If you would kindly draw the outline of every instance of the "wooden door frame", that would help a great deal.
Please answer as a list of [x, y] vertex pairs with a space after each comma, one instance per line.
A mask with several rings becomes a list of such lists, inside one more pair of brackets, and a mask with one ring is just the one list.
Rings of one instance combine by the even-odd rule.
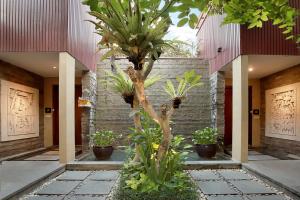
[[[252, 90], [252, 86], [249, 86], [248, 93], [248, 105], [249, 109], [248, 122], [248, 144], [251, 145], [252, 145], [252, 138], [253, 140], [252, 132], [253, 134], [252, 129], [253, 129], [252, 127], [253, 121], [252, 112], [251, 112], [253, 107], [252, 102], [253, 97], [252, 94], [253, 94]], [[226, 101], [225, 103], [226, 97], [226, 90], [229, 89], [232, 91], [233, 90], [232, 85], [228, 85], [226, 86], [225, 87], [225, 91], [224, 96], [225, 94], [224, 103], [224, 143], [225, 145], [226, 131]], [[231, 129], [231, 140], [230, 144], [232, 144], [232, 109], [232, 105], [231, 108], [231, 125], [230, 123]], [[231, 97], [231, 106], [232, 104], [232, 96]], [[232, 94], [232, 92], [230, 93]]]
[[[58, 114], [59, 106], [59, 86], [58, 84], [54, 84], [52, 87], [52, 105], [54, 110], [52, 114], [52, 130], [53, 146], [58, 146], [59, 144], [59, 113]], [[79, 107], [78, 109], [78, 101], [75, 99], [75, 143], [78, 147], [78, 145], [82, 145], [81, 130], [81, 111]], [[80, 90], [78, 89], [79, 92], [78, 97], [82, 95], [82, 85], [80, 84], [75, 84], [75, 97], [73, 97], [76, 98], [77, 90], [80, 86]], [[80, 135], [78, 132], [76, 135], [76, 131], [80, 131]], [[56, 134], [56, 130], [58, 133], [58, 134]], [[79, 113], [78, 112], [79, 109], [80, 110]], [[78, 110], [76, 110], [77, 107]]]

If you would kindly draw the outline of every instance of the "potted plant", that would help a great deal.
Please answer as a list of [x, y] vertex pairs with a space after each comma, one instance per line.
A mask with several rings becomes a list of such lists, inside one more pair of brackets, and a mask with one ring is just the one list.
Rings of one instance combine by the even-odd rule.
[[216, 155], [217, 147], [217, 142], [218, 136], [217, 129], [207, 127], [202, 130], [198, 130], [193, 133], [193, 141], [195, 145], [195, 148], [197, 152], [200, 157], [209, 158], [211, 158], [215, 156]]
[[113, 152], [113, 146], [112, 146], [116, 139], [116, 135], [112, 132], [114, 131], [104, 130], [100, 130], [102, 131], [95, 131], [97, 132], [91, 135], [92, 142], [92, 146], [93, 152], [95, 156], [98, 160], [104, 160], [109, 159]]

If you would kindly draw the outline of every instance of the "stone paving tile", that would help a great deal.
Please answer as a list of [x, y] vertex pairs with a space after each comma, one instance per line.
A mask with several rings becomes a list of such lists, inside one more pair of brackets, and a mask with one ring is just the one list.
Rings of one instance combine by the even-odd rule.
[[266, 155], [249, 155], [248, 158], [249, 161], [255, 161], [264, 160], [262, 161], [269, 160], [279, 160], [279, 159], [272, 156]]
[[215, 171], [198, 171], [192, 170], [194, 171], [190, 171], [190, 173], [193, 179], [198, 180], [215, 180], [222, 179], [215, 173], [213, 172]]
[[98, 196], [82, 195], [76, 195], [69, 198], [65, 198], [68, 200], [105, 200], [106, 198], [106, 196]]
[[81, 181], [53, 181], [53, 182], [48, 185], [47, 185], [43, 188], [41, 190], [37, 191], [37, 194], [56, 194], [56, 195], [65, 194], [65, 195], [71, 192], [80, 182]]
[[119, 172], [117, 171], [97, 171], [95, 172], [88, 177], [88, 179], [93, 180], [116, 180], [118, 178], [119, 174]]
[[115, 182], [116, 181], [98, 181], [86, 180], [88, 181], [84, 181], [82, 185], [77, 189], [75, 190], [75, 194], [95, 194], [102, 195], [109, 194], [110, 191]]
[[224, 170], [219, 170], [221, 171], [217, 171], [226, 179], [235, 179], [240, 180], [247, 179], [245, 180], [254, 179], [248, 175], [247, 174], [242, 172], [242, 171], [225, 170]]
[[229, 194], [238, 194], [238, 192], [231, 188], [229, 184], [224, 181], [197, 181], [198, 184], [201, 191], [205, 194], [218, 194], [222, 195]]
[[238, 195], [214, 195], [213, 196], [209, 196], [208, 195], [207, 200], [244, 200], [242, 196]]
[[230, 181], [235, 187], [243, 193], [246, 194], [268, 194], [275, 193], [275, 191], [256, 181], [252, 180], [241, 180], [237, 181]]
[[258, 196], [258, 195], [256, 196], [249, 196], [247, 197], [251, 200], [286, 200], [286, 198], [280, 195], [275, 195], [261, 196], [262, 195]]
[[85, 179], [91, 172], [92, 171], [67, 171], [65, 172], [59, 176], [58, 176], [56, 180], [76, 180], [80, 181]]
[[53, 195], [50, 196], [46, 195], [31, 195], [33, 196], [28, 196], [24, 199], [29, 200], [61, 200], [66, 196], [60, 195], [61, 196]]

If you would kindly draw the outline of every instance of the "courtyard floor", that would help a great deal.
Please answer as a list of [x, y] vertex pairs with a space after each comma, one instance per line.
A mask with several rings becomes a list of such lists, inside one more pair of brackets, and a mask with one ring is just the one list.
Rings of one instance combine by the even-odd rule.
[[[202, 171], [192, 170], [193, 171], [188, 171], [196, 183], [199, 187], [200, 199], [207, 200], [290, 200], [293, 199], [283, 192], [278, 190], [252, 175], [242, 170], [200, 170]], [[62, 199], [79, 200], [103, 200], [108, 197], [119, 176], [119, 171], [67, 171], [59, 176], [47, 182], [29, 194], [25, 195], [22, 199], [31, 200], [58, 200]]]

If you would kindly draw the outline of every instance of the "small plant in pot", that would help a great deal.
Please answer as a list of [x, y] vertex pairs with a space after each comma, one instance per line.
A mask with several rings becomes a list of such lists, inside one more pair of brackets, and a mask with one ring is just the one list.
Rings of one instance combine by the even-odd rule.
[[98, 160], [105, 160], [110, 158], [113, 152], [113, 146], [112, 146], [116, 139], [117, 138], [113, 131], [106, 130], [103, 130], [99, 131], [95, 131], [97, 132], [91, 135], [92, 142], [92, 146], [93, 152], [95, 156]]
[[194, 141], [196, 151], [200, 157], [207, 158], [211, 158], [215, 156], [217, 151], [217, 146], [218, 134], [217, 129], [207, 127], [202, 130], [198, 130], [193, 133], [193, 143]]

